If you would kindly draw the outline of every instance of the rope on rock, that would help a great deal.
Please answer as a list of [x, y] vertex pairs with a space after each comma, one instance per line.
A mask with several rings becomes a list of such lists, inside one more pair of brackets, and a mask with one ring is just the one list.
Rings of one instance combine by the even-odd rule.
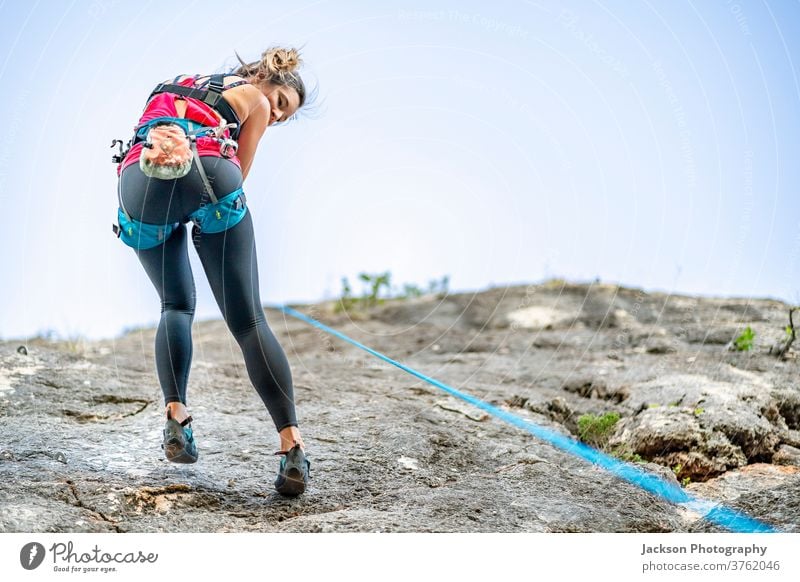
[[487, 403], [471, 395], [458, 390], [392, 359], [330, 327], [286, 305], [277, 305], [272, 307], [316, 327], [357, 347], [443, 390], [451, 395], [467, 402], [506, 422], [527, 431], [534, 436], [566, 452], [605, 469], [617, 477], [629, 482], [669, 502], [700, 514], [702, 518], [737, 533], [775, 533], [777, 529], [735, 510], [713, 502], [692, 496], [677, 484], [669, 482], [634, 465], [608, 455], [577, 440], [536, 424], [521, 417]]

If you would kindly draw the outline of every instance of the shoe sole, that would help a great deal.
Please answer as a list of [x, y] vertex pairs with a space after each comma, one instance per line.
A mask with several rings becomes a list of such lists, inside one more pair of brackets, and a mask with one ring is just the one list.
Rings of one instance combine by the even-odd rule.
[[297, 448], [289, 452], [286, 458], [284, 481], [279, 488], [275, 488], [280, 494], [289, 497], [295, 497], [305, 492], [306, 486], [305, 473], [303, 469], [308, 469], [306, 458], [301, 449]]
[[189, 464], [197, 462], [198, 457], [190, 455], [180, 443], [165, 443], [164, 446], [165, 455], [168, 461], [176, 463]]
[[287, 470], [284, 482], [278, 491], [281, 495], [294, 497], [304, 493], [306, 486], [303, 477], [303, 472], [299, 469], [293, 467]]
[[183, 434], [183, 429], [175, 420], [169, 420], [165, 432], [169, 433], [169, 438], [163, 442], [162, 447], [168, 461], [176, 463], [187, 464], [195, 463], [198, 459], [198, 455], [191, 455], [186, 449], [186, 440]]

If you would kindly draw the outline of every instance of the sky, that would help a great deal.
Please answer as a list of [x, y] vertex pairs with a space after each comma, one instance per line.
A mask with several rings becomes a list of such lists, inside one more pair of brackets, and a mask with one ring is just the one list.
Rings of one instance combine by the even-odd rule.
[[[413, 2], [286, 2], [233, 0], [229, 2], [78, 0], [64, 1], [0, 2], [0, 117], [5, 122], [0, 148], [0, 259], [0, 338], [57, 337], [105, 338], [158, 322], [161, 304], [134, 253], [111, 233], [117, 210], [116, 174], [109, 146], [113, 138], [128, 139], [153, 86], [178, 74], [225, 72], [235, 67], [234, 51], [251, 61], [272, 45], [300, 47], [305, 62], [300, 72], [319, 97], [296, 121], [267, 130], [244, 186], [255, 227], [262, 301], [267, 304], [310, 302], [340, 296], [342, 276], [357, 286], [357, 273], [390, 271], [394, 284], [426, 284], [449, 275], [450, 291], [473, 292], [500, 285], [536, 283], [548, 278], [615, 283], [651, 291], [710, 296], [772, 298], [800, 304], [800, 203], [797, 196], [800, 144], [800, 3], [731, 1]], [[221, 317], [193, 247], [189, 249], [198, 294], [196, 321]]]

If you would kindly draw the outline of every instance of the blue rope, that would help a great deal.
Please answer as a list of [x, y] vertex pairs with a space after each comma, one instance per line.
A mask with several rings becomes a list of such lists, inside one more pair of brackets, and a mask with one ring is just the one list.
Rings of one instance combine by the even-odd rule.
[[538, 425], [523, 418], [487, 403], [469, 394], [460, 391], [388, 357], [288, 306], [280, 305], [275, 308], [325, 331], [443, 390], [448, 393], [473, 405], [508, 423], [518, 427], [566, 452], [604, 468], [614, 475], [672, 503], [680, 505], [699, 513], [706, 519], [736, 533], [773, 533], [778, 531], [768, 525], [732, 509], [690, 495], [681, 487], [642, 470], [634, 465], [612, 457], [579, 441]]

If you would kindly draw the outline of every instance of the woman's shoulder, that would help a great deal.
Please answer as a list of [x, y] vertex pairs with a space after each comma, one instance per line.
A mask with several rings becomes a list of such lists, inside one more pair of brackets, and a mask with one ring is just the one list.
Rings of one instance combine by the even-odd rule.
[[[250, 117], [250, 113], [258, 107], [269, 106], [268, 100], [260, 90], [243, 77], [232, 74], [226, 74], [223, 79], [223, 97], [231, 106], [242, 124]], [[193, 87], [207, 89], [211, 75], [179, 75], [163, 83], [170, 84], [182, 84], [188, 79], [194, 79]]]
[[235, 110], [242, 124], [248, 120], [256, 109], [269, 109], [269, 102], [267, 98], [260, 89], [245, 79], [235, 75], [225, 76], [224, 92], [223, 96]]

